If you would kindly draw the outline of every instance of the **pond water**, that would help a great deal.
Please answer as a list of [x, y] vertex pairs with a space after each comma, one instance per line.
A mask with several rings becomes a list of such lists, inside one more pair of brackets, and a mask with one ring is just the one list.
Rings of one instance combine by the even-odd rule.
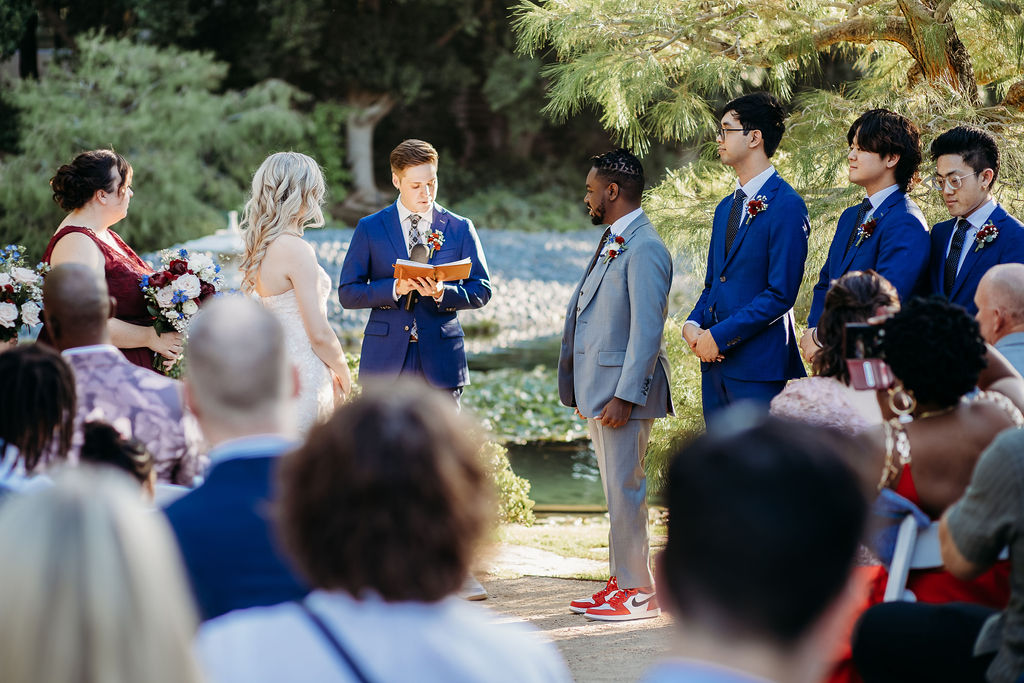
[[530, 481], [531, 485], [530, 497], [539, 505], [605, 505], [605, 500], [596, 458], [588, 440], [566, 443], [535, 442], [521, 445], [508, 444], [508, 456], [514, 472]]

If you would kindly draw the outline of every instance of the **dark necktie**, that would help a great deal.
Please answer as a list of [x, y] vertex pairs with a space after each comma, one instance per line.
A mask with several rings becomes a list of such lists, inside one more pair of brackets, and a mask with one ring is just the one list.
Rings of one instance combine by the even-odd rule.
[[856, 218], [853, 231], [850, 234], [844, 255], [848, 252], [855, 242], [859, 233], [859, 228], [863, 223], [865, 217], [872, 206], [870, 200], [865, 198], [859, 208]]
[[960, 218], [957, 223], [948, 255], [946, 259], [944, 273], [944, 290], [947, 296], [951, 294], [959, 266], [960, 259], [963, 249], [967, 232], [970, 228], [970, 224], [966, 219]]
[[610, 225], [602, 235], [601, 240], [584, 276], [584, 280], [588, 276], [596, 264], [597, 260], [601, 253], [602, 249], [611, 233]]
[[726, 253], [727, 255], [738, 232], [742, 212], [746, 195], [744, 191], [738, 188], [735, 193], [727, 224], [726, 239]]
[[421, 237], [418, 228], [418, 224], [422, 217], [414, 213], [409, 215], [410, 227], [407, 238], [407, 244], [411, 254], [414, 246], [421, 243]]

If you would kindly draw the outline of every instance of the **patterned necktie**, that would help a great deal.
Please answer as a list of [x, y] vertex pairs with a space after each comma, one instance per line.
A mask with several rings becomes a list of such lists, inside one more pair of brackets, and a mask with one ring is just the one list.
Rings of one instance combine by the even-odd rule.
[[737, 189], [734, 195], [734, 199], [728, 219], [726, 235], [726, 253], [727, 255], [738, 232], [742, 212], [746, 195], [742, 189]]
[[958, 270], [967, 232], [970, 227], [970, 223], [965, 218], [959, 218], [957, 223], [948, 255], [945, 262], [944, 277], [944, 290], [947, 296], [951, 294]]
[[409, 215], [410, 226], [407, 238], [407, 245], [411, 254], [412, 247], [421, 242], [421, 236], [418, 227], [418, 225], [422, 217], [419, 215], [414, 213]]
[[610, 225], [604, 232], [601, 238], [601, 240], [587, 269], [584, 279], [588, 276], [596, 264], [598, 259], [605, 244], [611, 233]]
[[870, 200], [865, 198], [859, 208], [856, 218], [853, 231], [851, 233], [843, 255], [847, 254], [856, 241], [860, 226], [863, 224], [865, 217], [872, 207]]

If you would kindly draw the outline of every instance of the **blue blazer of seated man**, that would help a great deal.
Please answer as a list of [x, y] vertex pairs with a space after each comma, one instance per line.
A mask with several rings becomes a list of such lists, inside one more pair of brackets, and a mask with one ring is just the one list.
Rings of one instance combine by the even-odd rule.
[[[458, 310], [480, 308], [490, 300], [491, 290], [485, 257], [472, 222], [435, 204], [437, 185], [437, 151], [427, 142], [406, 139], [391, 153], [392, 180], [400, 195], [395, 204], [359, 220], [342, 267], [339, 289], [340, 304], [346, 309], [373, 308], [365, 328], [360, 361], [360, 376], [388, 379], [404, 375], [418, 375], [434, 386], [451, 392], [457, 401], [463, 386], [470, 384], [464, 344], [464, 334], [458, 318]], [[472, 258], [470, 278], [457, 282], [435, 282], [429, 279], [395, 280], [392, 267], [396, 259], [409, 259], [414, 245], [427, 243], [431, 235], [439, 234], [443, 243], [430, 253], [429, 263], [436, 264]]]
[[789, 379], [805, 376], [797, 341], [792, 309], [802, 280], [807, 252], [808, 220], [806, 207], [800, 196], [779, 176], [769, 160], [783, 137], [785, 112], [778, 100], [766, 93], [756, 93], [735, 99], [723, 108], [717, 137], [720, 159], [737, 172], [737, 191], [720, 202], [714, 214], [704, 287], [682, 330], [684, 338], [701, 361], [704, 420], [733, 402], [745, 400], [767, 405]]
[[825, 262], [814, 287], [811, 307], [807, 322], [808, 329], [816, 327], [823, 311], [825, 298], [832, 282], [848, 272], [872, 269], [884, 277], [896, 288], [901, 300], [905, 300], [915, 292], [925, 276], [929, 258], [930, 246], [927, 223], [918, 206], [906, 194], [922, 160], [919, 130], [909, 119], [889, 110], [873, 108], [857, 118], [847, 131], [849, 182], [864, 188], [867, 197], [864, 201], [845, 210], [841, 216]]
[[926, 292], [945, 296], [952, 302], [963, 306], [973, 317], [977, 312], [974, 296], [979, 282], [987, 270], [996, 264], [1017, 262], [1024, 263], [1024, 225], [1004, 210], [990, 194], [999, 171], [999, 152], [994, 138], [985, 131], [968, 126], [958, 126], [943, 133], [931, 143], [930, 152], [936, 166], [936, 174], [932, 181], [934, 188], [940, 192], [952, 219], [935, 225], [931, 232], [931, 251]]

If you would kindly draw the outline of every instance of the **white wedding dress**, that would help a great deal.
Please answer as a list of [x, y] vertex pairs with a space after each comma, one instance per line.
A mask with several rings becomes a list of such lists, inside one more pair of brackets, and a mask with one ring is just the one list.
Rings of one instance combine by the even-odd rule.
[[[264, 306], [278, 317], [284, 328], [287, 358], [298, 368], [300, 387], [298, 396], [295, 402], [297, 428], [303, 437], [317, 422], [326, 420], [334, 410], [334, 398], [331, 374], [328, 368], [312, 349], [299, 309], [295, 291], [291, 289], [281, 294], [260, 298]], [[320, 308], [326, 316], [327, 304], [332, 288], [330, 277], [324, 269], [318, 265], [317, 293]]]

